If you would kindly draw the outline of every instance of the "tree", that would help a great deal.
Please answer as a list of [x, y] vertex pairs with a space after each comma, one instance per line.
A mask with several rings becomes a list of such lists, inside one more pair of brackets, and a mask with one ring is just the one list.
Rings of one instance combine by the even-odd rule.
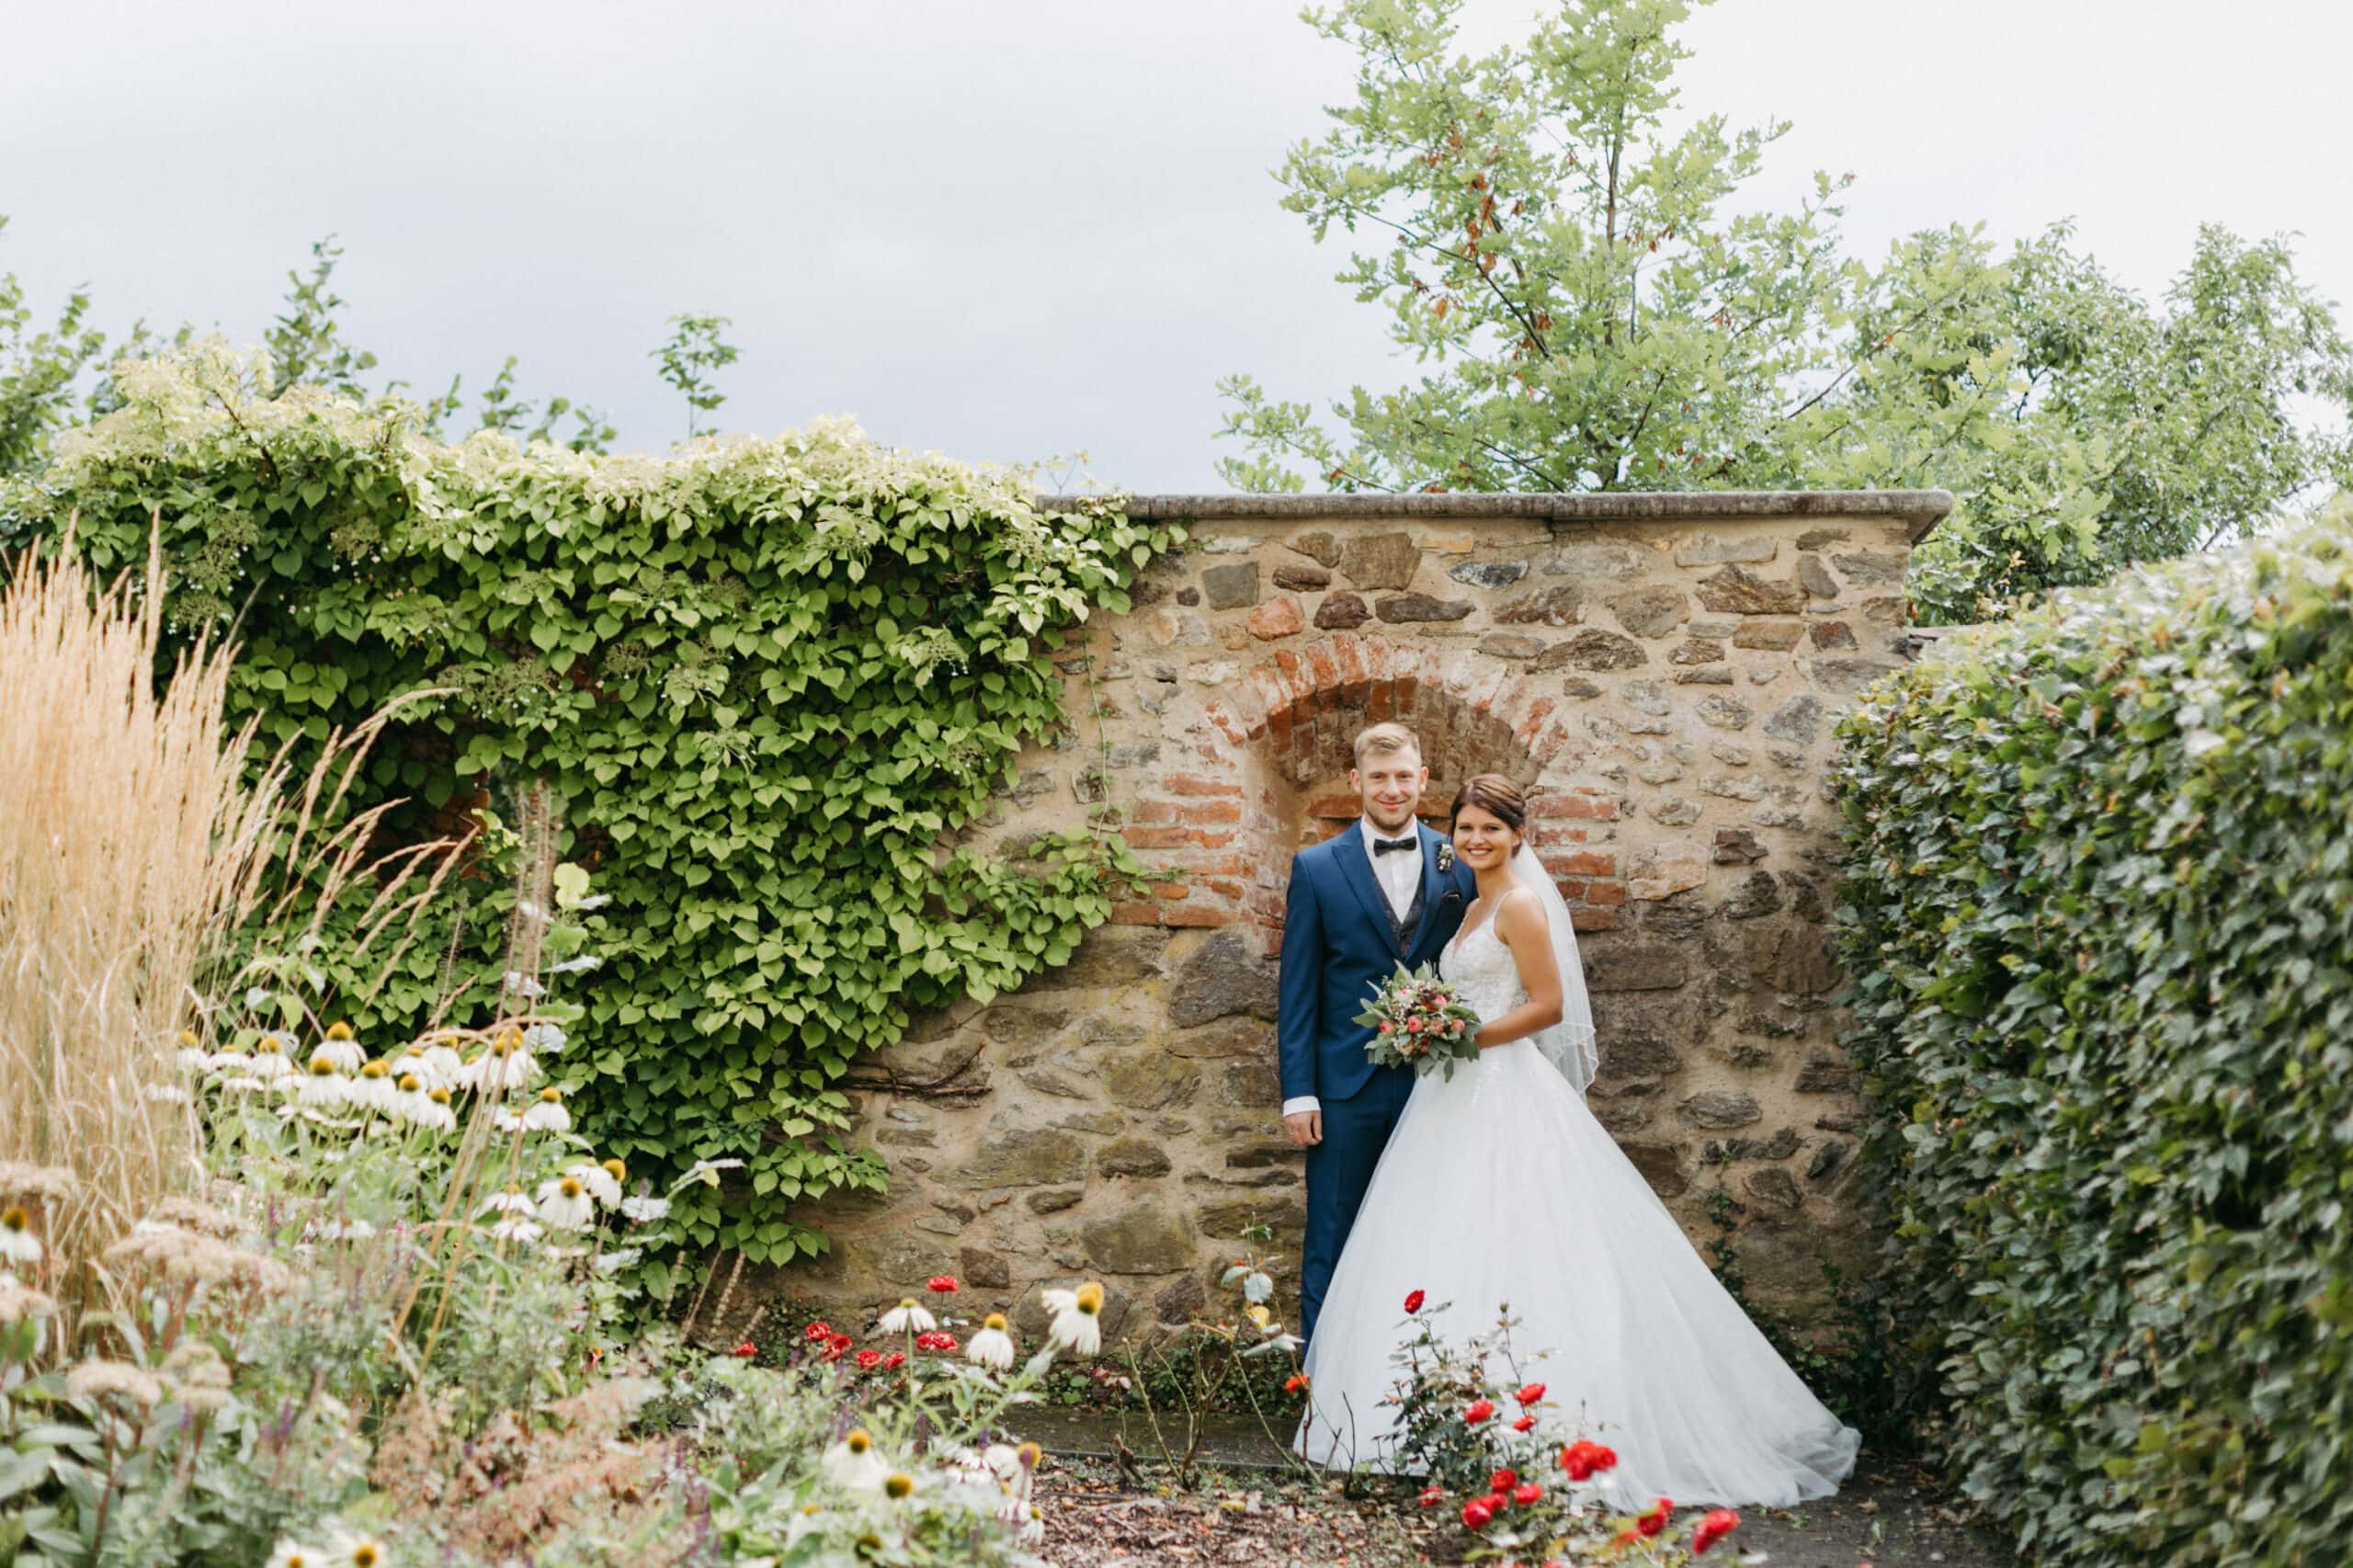
[[1277, 176], [1319, 243], [1336, 227], [1379, 240], [1338, 277], [1388, 313], [1391, 339], [1429, 369], [1387, 394], [1358, 388], [1329, 405], [1336, 431], [1307, 403], [1275, 400], [1246, 375], [1220, 383], [1232, 403], [1222, 432], [1245, 447], [1219, 469], [1240, 488], [1559, 490], [1945, 485], [1962, 502], [1920, 558], [1915, 600], [1929, 619], [1986, 614], [2013, 593], [2102, 577], [2125, 561], [2185, 550], [2250, 528], [2310, 486], [2353, 474], [2345, 440], [2292, 416], [2297, 399], [2353, 408], [2353, 353], [2279, 242], [2249, 245], [2211, 230], [2161, 314], [2124, 290], [2053, 229], [2000, 259], [1978, 230], [1957, 226], [1911, 235], [1875, 270], [1840, 253], [1838, 197], [1852, 177], [1816, 175], [1812, 197], [1784, 210], [1729, 210], [1788, 122], [1735, 130], [1716, 114], [1671, 131], [1675, 67], [1688, 52], [1671, 37], [1695, 0], [1568, 0], [1525, 41], [1474, 59], [1453, 51], [1457, 0], [1346, 0], [1306, 19], [1358, 54], [1356, 102], [1332, 108], [1333, 129], [1292, 150]]
[[739, 350], [721, 340], [721, 329], [730, 324], [727, 317], [680, 313], [669, 319], [674, 330], [672, 337], [650, 355], [661, 364], [661, 378], [682, 394], [688, 407], [688, 438], [692, 439], [699, 432], [699, 415], [716, 410], [726, 399], [709, 378], [709, 372], [736, 362]]
[[[0, 274], [0, 478], [35, 469], [45, 460], [52, 431], [73, 420], [76, 381], [104, 348], [104, 334], [86, 324], [90, 302], [86, 290], [73, 292], [51, 328], [32, 331], [33, 312], [15, 274]], [[0, 215], [0, 230], [4, 232], [8, 219]]]

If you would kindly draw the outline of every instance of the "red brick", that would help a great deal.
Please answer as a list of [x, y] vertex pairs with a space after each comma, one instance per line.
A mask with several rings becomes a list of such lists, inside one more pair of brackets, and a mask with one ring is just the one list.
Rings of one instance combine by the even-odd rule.
[[1161, 912], [1163, 924], [1172, 927], [1208, 927], [1233, 924], [1238, 918], [1233, 911], [1211, 906], [1188, 905], [1164, 908]]
[[1187, 827], [1173, 825], [1130, 827], [1121, 835], [1130, 846], [1136, 849], [1163, 849], [1179, 846], [1192, 842], [1194, 835]]
[[1579, 908], [1572, 911], [1572, 927], [1578, 932], [1612, 930], [1617, 927], [1618, 916], [1615, 910], [1604, 909]]
[[1190, 888], [1186, 882], [1168, 881], [1151, 884], [1149, 890], [1154, 898], [1163, 901], [1180, 901], [1189, 897]]
[[1203, 878], [1199, 883], [1205, 890], [1238, 903], [1245, 897], [1245, 888], [1237, 881]]
[[1627, 900], [1627, 890], [1621, 882], [1596, 881], [1586, 883], [1584, 901], [1588, 904], [1612, 906], [1622, 905]]
[[1109, 917], [1111, 924], [1135, 926], [1157, 926], [1161, 924], [1161, 911], [1157, 903], [1116, 903]]
[[1542, 857], [1542, 864], [1555, 876], [1614, 877], [1617, 873], [1615, 854], [1595, 851], [1584, 851], [1561, 855]]
[[1178, 812], [1180, 821], [1190, 824], [1239, 824], [1243, 819], [1242, 803], [1237, 800], [1197, 801], [1181, 805]]
[[1583, 794], [1538, 796], [1530, 801], [1530, 814], [1540, 817], [1613, 821], [1618, 818], [1618, 804], [1614, 799]]
[[1587, 841], [1588, 830], [1585, 828], [1560, 825], [1540, 824], [1530, 830], [1529, 836], [1533, 845], [1540, 849], [1567, 843], [1583, 843]]
[[1357, 796], [1333, 794], [1315, 798], [1307, 805], [1307, 814], [1313, 818], [1346, 821], [1351, 819], [1360, 813], [1360, 803]]
[[1164, 776], [1161, 782], [1169, 792], [1181, 796], [1241, 797], [1245, 792], [1240, 783], [1204, 777], [1200, 775], [1172, 771]]
[[1165, 801], [1141, 801], [1134, 806], [1131, 821], [1140, 824], [1173, 823], [1177, 820], [1177, 807], [1175, 802]]

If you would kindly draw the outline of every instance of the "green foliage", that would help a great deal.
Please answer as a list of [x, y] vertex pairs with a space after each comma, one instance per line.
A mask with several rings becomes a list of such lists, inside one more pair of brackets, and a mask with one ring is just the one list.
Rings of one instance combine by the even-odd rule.
[[[103, 349], [104, 335], [86, 324], [90, 298], [77, 290], [60, 311], [53, 327], [32, 331], [33, 312], [16, 276], [0, 273], [0, 477], [30, 470], [44, 459], [53, 432], [73, 417], [74, 381]], [[0, 232], [5, 232], [7, 219], [0, 215]]]
[[1378, 236], [1337, 278], [1387, 313], [1391, 340], [1428, 368], [1415, 383], [1385, 394], [1357, 388], [1329, 407], [1337, 434], [1309, 403], [1278, 401], [1246, 376], [1228, 378], [1225, 429], [1249, 454], [1220, 463], [1229, 481], [1249, 489], [1580, 491], [1745, 487], [1950, 487], [1962, 504], [1915, 560], [1914, 596], [1927, 619], [1971, 619], [2025, 591], [2097, 581], [2130, 561], [2187, 551], [2248, 529], [2308, 484], [2353, 479], [2353, 450], [2325, 422], [2353, 405], [2353, 352], [2279, 242], [2248, 244], [2210, 228], [2160, 313], [2070, 248], [2063, 225], [1999, 258], [1979, 232], [1957, 226], [1911, 235], [1876, 269], [1839, 254], [1839, 195], [1850, 178], [1818, 175], [1810, 199], [1777, 212], [1745, 194], [1786, 122], [1736, 131], [1711, 114], [1670, 135], [1674, 69], [1688, 53], [1672, 38], [1694, 0], [1567, 0], [1522, 43], [1475, 59], [1454, 51], [1456, 0], [1346, 0], [1307, 20], [1359, 56], [1357, 96], [1321, 139], [1295, 147], [1279, 172], [1285, 199], [1320, 242], [1335, 228]]
[[2341, 509], [2322, 524], [2211, 558], [2147, 570], [1974, 633], [1951, 657], [1911, 669], [1868, 699], [1841, 724], [1848, 885], [1841, 940], [1871, 1117], [1867, 1152], [1887, 1189], [1893, 1272], [1953, 1404], [1951, 1448], [1971, 1493], [2016, 1528], [2029, 1555], [2048, 1562], [2291, 1564], [2338, 1559], [2353, 1504], [2353, 518]]
[[[1040, 515], [1021, 475], [880, 449], [844, 423], [767, 440], [693, 443], [666, 457], [597, 457], [483, 431], [454, 448], [431, 439], [416, 405], [392, 397], [361, 403], [301, 385], [272, 397], [272, 367], [212, 344], [119, 373], [125, 406], [69, 439], [41, 477], [0, 490], [0, 540], [55, 534], [78, 510], [80, 545], [106, 570], [143, 558], [152, 517], [161, 514], [176, 631], [240, 637], [232, 714], [259, 721], [258, 747], [310, 746], [407, 692], [436, 693], [401, 710], [346, 808], [405, 798], [384, 831], [424, 835], [543, 779], [567, 828], [559, 853], [589, 868], [611, 903], [587, 918], [606, 964], [585, 977], [584, 1015], [558, 1077], [581, 1094], [584, 1132], [636, 1168], [740, 1157], [747, 1165], [723, 1193], [698, 1187], [678, 1207], [685, 1243], [782, 1262], [824, 1244], [788, 1207], [841, 1187], [878, 1188], [881, 1163], [848, 1145], [844, 1073], [860, 1053], [898, 1038], [912, 1009], [993, 995], [1068, 959], [1083, 931], [1108, 916], [1108, 876], [1138, 867], [1120, 845], [1082, 835], [1036, 840], [1017, 866], [959, 844], [1028, 743], [1064, 733], [1053, 654], [1091, 610], [1126, 608], [1126, 583], [1176, 532], [1132, 525], [1106, 503]], [[489, 1006], [497, 987], [446, 981], [445, 972], [493, 975], [511, 893], [481, 868], [445, 884], [421, 939], [377, 992], [369, 974], [328, 964], [344, 1016], [366, 1030], [408, 1031]]]
[[651, 355], [660, 363], [662, 379], [683, 395], [688, 409], [688, 439], [699, 434], [699, 416], [714, 411], [726, 400], [710, 378], [710, 372], [735, 362], [739, 351], [721, 339], [720, 331], [729, 324], [726, 317], [681, 314], [669, 318], [674, 329], [673, 336]]

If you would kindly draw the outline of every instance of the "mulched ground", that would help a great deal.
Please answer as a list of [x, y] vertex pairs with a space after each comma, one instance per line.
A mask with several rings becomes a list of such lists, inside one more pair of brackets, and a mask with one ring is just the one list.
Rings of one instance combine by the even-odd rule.
[[[1126, 1471], [1109, 1460], [1050, 1460], [1038, 1487], [1049, 1530], [1043, 1555], [1059, 1568], [1141, 1568], [1167, 1563], [1231, 1565], [1234, 1568], [1407, 1568], [1457, 1562], [1467, 1539], [1450, 1518], [1422, 1512], [1404, 1494], [1349, 1500], [1336, 1483], [1251, 1470], [1205, 1471], [1189, 1492], [1167, 1484], [1168, 1469], [1146, 1463]], [[1836, 1499], [1794, 1510], [1748, 1511], [1727, 1562], [1759, 1554], [1772, 1568], [2008, 1568], [2018, 1558], [1916, 1471], [1867, 1463]]]

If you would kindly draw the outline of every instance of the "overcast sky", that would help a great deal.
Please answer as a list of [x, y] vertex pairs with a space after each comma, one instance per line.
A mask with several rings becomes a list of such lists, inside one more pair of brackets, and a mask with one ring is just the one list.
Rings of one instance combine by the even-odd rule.
[[[684, 432], [684, 412], [646, 358], [676, 311], [728, 314], [743, 360], [722, 375], [723, 427], [771, 432], [828, 411], [853, 413], [879, 438], [970, 459], [1028, 460], [1084, 449], [1101, 480], [1143, 492], [1216, 489], [1217, 377], [1247, 369], [1278, 395], [1323, 397], [1409, 374], [1387, 351], [1382, 314], [1330, 280], [1346, 256], [1279, 209], [1271, 169], [1350, 89], [1353, 59], [1306, 28], [1285, 0], [814, 0], [354, 5], [8, 0], [0, 69], [0, 270], [17, 271], [43, 312], [86, 283], [103, 324], [195, 323], [254, 341], [313, 238], [340, 235], [349, 335], [409, 381], [437, 390], [457, 369], [475, 387], [514, 353], [527, 396], [558, 391], [610, 410], [626, 446], [662, 446]], [[2072, 214], [2085, 244], [2130, 283], [2155, 293], [2186, 261], [2200, 220], [2255, 234], [2299, 231], [2302, 271], [2333, 300], [2353, 298], [2353, 186], [2343, 170], [2342, 73], [2353, 51], [2353, 8], [2314, 0], [1720, 0], [1686, 29], [1685, 104], [1746, 122], [1789, 117], [1763, 194], [1798, 193], [1815, 167], [1851, 172], [1849, 248], [1873, 259], [1912, 228], [1976, 218], [2008, 238]], [[1465, 41], [1482, 48], [1524, 30], [1532, 0], [1467, 0]]]

